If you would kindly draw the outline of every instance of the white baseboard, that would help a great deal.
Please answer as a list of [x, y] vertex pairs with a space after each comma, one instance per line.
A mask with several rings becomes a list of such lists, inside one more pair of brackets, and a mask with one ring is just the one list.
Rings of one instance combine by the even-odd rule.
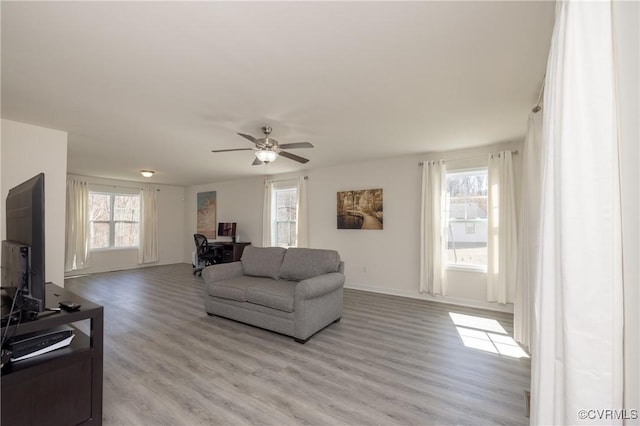
[[169, 265], [174, 264], [183, 263], [187, 263], [189, 262], [177, 261], [165, 261], [161, 262], [157, 262], [145, 264], [138, 264], [113, 268], [106, 267], [100, 268], [89, 268], [81, 270], [76, 270], [71, 272], [65, 273], [65, 279], [68, 279], [80, 276], [90, 275], [99, 273], [112, 272], [136, 269], [157, 266]]
[[377, 287], [351, 283], [345, 283], [345, 288], [377, 293], [411, 298], [416, 299], [432, 301], [442, 303], [468, 307], [485, 309], [495, 311], [513, 313], [513, 304], [504, 304], [492, 303], [484, 301], [449, 297], [450, 296], [433, 296], [428, 294], [414, 293], [401, 290]]

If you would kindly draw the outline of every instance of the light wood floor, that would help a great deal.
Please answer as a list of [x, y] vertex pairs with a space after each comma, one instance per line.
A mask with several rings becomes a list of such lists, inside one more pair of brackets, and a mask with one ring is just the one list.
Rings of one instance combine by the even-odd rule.
[[342, 322], [329, 326], [303, 346], [290, 338], [221, 318], [208, 316], [203, 309], [203, 280], [192, 275], [190, 265], [178, 264], [65, 279], [65, 288], [105, 306], [104, 399], [104, 425], [233, 425], [237, 424], [284, 425], [332, 425], [525, 424], [523, 390], [529, 388], [530, 363], [528, 359], [517, 359], [466, 347], [450, 317], [450, 312], [496, 320], [508, 333], [512, 332], [512, 315], [346, 289]]

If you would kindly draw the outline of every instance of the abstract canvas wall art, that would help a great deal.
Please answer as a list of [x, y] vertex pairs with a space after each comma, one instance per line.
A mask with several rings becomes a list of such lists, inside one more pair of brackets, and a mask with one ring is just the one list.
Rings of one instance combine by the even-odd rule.
[[197, 194], [197, 233], [205, 235], [209, 239], [216, 239], [216, 191], [211, 191], [209, 192], [202, 192]]

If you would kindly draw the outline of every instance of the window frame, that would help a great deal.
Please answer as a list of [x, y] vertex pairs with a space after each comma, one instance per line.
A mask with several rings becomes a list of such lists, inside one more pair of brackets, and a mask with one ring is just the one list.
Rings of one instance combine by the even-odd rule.
[[293, 245], [287, 246], [278, 245], [278, 224], [288, 224], [289, 229], [292, 223], [297, 227], [297, 219], [298, 213], [296, 208], [296, 220], [278, 221], [278, 210], [277, 199], [278, 192], [285, 191], [294, 191], [296, 200], [298, 195], [297, 193], [298, 189], [297, 184], [294, 180], [290, 182], [280, 182], [272, 187], [272, 203], [271, 207], [272, 211], [271, 220], [271, 245], [275, 247], [282, 247], [286, 248], [297, 247], [298, 238], [297, 237], [297, 230]]
[[[469, 272], [474, 272], [487, 273], [487, 264], [481, 265], [450, 263], [446, 255], [447, 260], [445, 267], [446, 270]], [[486, 165], [479, 166], [460, 169], [447, 170], [445, 177], [445, 185], [450, 175], [468, 175], [484, 173], [486, 174], [488, 180], [488, 166]], [[446, 227], [445, 231], [447, 246], [449, 242], [450, 202], [451, 198], [447, 187], [445, 194], [446, 198]], [[467, 223], [473, 222], [475, 224], [479, 222], [486, 223], [488, 228], [488, 218], [484, 219], [468, 219], [458, 219], [455, 221]], [[486, 243], [488, 248], [488, 233]], [[488, 189], [486, 197], [488, 203]], [[467, 216], [467, 212], [465, 210], [465, 216]], [[465, 234], [466, 232], [466, 224], [465, 226]], [[447, 253], [449, 249], [447, 248]]]
[[[98, 190], [89, 190], [89, 196], [94, 195], [92, 194], [109, 196], [109, 212], [110, 220], [93, 220], [89, 219], [90, 236], [89, 251], [94, 252], [119, 251], [132, 250], [138, 250], [140, 246], [139, 237], [137, 244], [129, 246], [115, 246], [115, 233], [116, 223], [137, 223], [140, 227], [141, 219], [141, 210], [138, 211], [138, 220], [136, 221], [115, 220], [115, 199], [117, 196], [130, 197], [137, 197], [141, 204], [141, 199], [140, 194], [135, 193], [117, 192]], [[91, 233], [93, 228], [92, 223], [104, 223], [109, 224], [109, 246], [105, 247], [91, 247]], [[140, 235], [140, 229], [139, 227], [138, 238]]]

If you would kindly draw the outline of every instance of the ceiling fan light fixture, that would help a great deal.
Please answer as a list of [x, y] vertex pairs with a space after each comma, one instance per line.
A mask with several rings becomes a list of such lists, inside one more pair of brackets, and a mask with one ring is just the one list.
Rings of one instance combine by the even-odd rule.
[[140, 172], [142, 176], [148, 178], [152, 177], [155, 173], [154, 171], [148, 170], [141, 170]]
[[275, 151], [262, 149], [260, 150], [255, 151], [255, 156], [261, 161], [265, 163], [268, 163], [273, 161], [278, 157], [278, 153]]

